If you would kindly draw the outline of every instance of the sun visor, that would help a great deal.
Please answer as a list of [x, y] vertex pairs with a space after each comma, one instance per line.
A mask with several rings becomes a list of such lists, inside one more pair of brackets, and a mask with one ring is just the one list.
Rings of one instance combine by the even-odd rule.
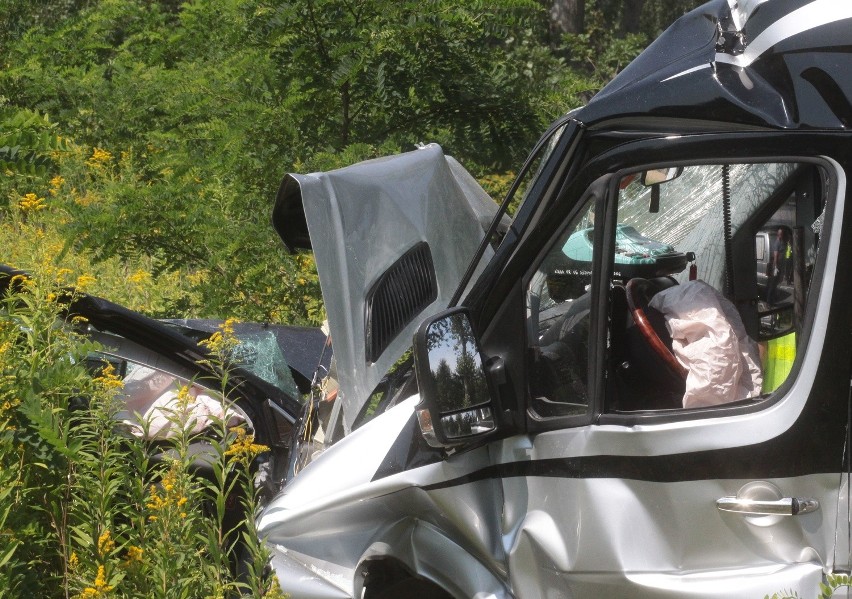
[[414, 330], [422, 319], [444, 308], [455, 290], [498, 207], [467, 171], [434, 144], [412, 152], [368, 161], [330, 172], [287, 176], [282, 183], [273, 213], [273, 225], [289, 248], [313, 248], [332, 339], [343, 400], [344, 426], [348, 432], [359, 410], [388, 370], [410, 346]]

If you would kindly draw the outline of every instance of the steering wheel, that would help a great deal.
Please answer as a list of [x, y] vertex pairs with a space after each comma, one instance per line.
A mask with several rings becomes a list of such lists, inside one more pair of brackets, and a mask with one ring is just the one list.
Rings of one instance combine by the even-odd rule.
[[[635, 324], [643, 339], [651, 349], [674, 375], [685, 381], [688, 372], [677, 360], [671, 351], [660, 337], [659, 327], [655, 328], [647, 315], [648, 303], [655, 293], [662, 290], [664, 286], [658, 282], [641, 278], [631, 278], [625, 286], [627, 303]], [[667, 330], [661, 333], [667, 335]]]

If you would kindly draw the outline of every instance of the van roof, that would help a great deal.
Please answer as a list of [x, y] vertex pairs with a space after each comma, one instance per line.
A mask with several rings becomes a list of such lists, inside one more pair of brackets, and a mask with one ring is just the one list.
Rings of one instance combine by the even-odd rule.
[[829, 0], [749, 0], [714, 0], [682, 16], [585, 106], [576, 113], [576, 119], [590, 127], [614, 119], [622, 120], [623, 125], [664, 126], [664, 119], [682, 119], [686, 128], [691, 120], [700, 128], [840, 129], [852, 128], [852, 20], [852, 3]]

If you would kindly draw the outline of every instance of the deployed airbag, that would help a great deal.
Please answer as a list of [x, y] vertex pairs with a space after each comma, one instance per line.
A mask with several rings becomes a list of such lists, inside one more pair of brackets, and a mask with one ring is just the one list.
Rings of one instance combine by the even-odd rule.
[[151, 440], [161, 440], [173, 438], [179, 435], [181, 426], [191, 435], [198, 434], [206, 428], [224, 420], [227, 427], [232, 427], [246, 421], [237, 411], [225, 407], [220, 399], [214, 398], [203, 389], [195, 385], [190, 385], [182, 398], [179, 393], [180, 385], [175, 377], [151, 368], [139, 366], [124, 379], [123, 395], [126, 405], [116, 416], [134, 436]]
[[761, 391], [762, 375], [757, 344], [749, 338], [736, 308], [713, 287], [702, 281], [692, 281], [660, 291], [651, 300], [648, 305], [664, 314], [667, 328], [672, 338], [672, 350], [679, 363], [688, 370], [682, 407], [687, 408], [717, 405], [759, 395]]

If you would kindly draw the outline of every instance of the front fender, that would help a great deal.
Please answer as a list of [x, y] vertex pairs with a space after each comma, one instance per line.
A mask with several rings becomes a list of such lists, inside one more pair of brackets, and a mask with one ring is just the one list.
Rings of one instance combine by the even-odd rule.
[[513, 599], [512, 593], [488, 568], [433, 524], [417, 519], [398, 522], [383, 538], [372, 543], [359, 560], [354, 582], [354, 597], [362, 596], [367, 573], [378, 564], [387, 561], [396, 561], [413, 575], [431, 581], [455, 597], [479, 599]]

